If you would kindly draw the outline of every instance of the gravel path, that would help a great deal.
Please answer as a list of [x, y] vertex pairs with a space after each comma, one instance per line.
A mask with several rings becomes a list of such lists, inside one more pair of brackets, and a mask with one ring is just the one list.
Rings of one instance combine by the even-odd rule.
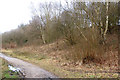
[[2, 53], [0, 53], [0, 57], [6, 60], [15, 67], [18, 68], [20, 68], [21, 72], [25, 75], [25, 78], [58, 78], [56, 76], [49, 72], [37, 66], [32, 64], [19, 59], [10, 57], [5, 55]]

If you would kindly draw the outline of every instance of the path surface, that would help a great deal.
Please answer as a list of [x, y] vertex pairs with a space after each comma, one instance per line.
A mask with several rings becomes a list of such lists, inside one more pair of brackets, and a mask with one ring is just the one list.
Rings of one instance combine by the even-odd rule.
[[58, 78], [56, 76], [49, 72], [37, 66], [32, 64], [19, 59], [10, 57], [5, 55], [2, 53], [0, 53], [0, 57], [6, 60], [15, 67], [17, 68], [21, 68], [20, 69], [23, 74], [25, 74], [25, 78]]

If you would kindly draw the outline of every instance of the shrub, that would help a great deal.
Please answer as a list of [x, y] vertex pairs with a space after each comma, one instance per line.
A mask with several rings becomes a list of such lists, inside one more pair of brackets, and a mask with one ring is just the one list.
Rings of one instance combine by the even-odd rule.
[[[82, 31], [87, 40], [84, 39], [80, 34], [79, 38], [78, 36], [74, 36], [74, 40], [76, 40], [76, 44], [72, 46], [72, 50], [69, 55], [70, 55], [71, 59], [73, 59], [75, 61], [82, 61], [80, 60], [84, 61], [84, 59], [92, 60], [95, 59], [100, 59], [102, 55], [103, 56], [105, 52], [105, 46], [101, 44], [99, 44], [99, 42], [101, 39], [100, 38], [100, 34], [99, 34], [97, 29], [87, 28], [85, 29], [82, 30]], [[81, 33], [77, 32], [76, 31], [76, 35]]]

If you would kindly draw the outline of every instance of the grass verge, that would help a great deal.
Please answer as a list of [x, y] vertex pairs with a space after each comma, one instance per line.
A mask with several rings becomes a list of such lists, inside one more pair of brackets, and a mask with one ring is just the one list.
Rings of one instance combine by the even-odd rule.
[[22, 52], [9, 50], [2, 50], [2, 52], [10, 56], [18, 58], [31, 63], [37, 65], [46, 70], [52, 73], [61, 78], [117, 78], [118, 76], [118, 74], [116, 73], [88, 73], [81, 71], [83, 72], [79, 71], [71, 71], [67, 70], [60, 66], [59, 65], [58, 63], [54, 61], [50, 58], [49, 57], [49, 56], [38, 54], [34, 54], [26, 52]]
[[0, 58], [2, 61], [2, 79], [15, 78], [19, 78], [19, 77], [18, 73], [11, 70], [9, 70], [8, 65], [9, 63], [5, 60]]

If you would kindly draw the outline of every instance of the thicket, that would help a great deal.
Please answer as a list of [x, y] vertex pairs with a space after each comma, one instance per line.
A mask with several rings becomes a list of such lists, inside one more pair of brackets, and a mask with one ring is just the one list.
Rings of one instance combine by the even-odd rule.
[[64, 40], [70, 45], [68, 46], [72, 46], [73, 48], [70, 53], [71, 54], [68, 54], [71, 59], [78, 60], [83, 59], [87, 57], [94, 57], [94, 58], [104, 54], [105, 52], [105, 48], [107, 44], [106, 42], [107, 38], [106, 35], [110, 35], [116, 32], [117, 32], [118, 12], [118, 6], [117, 2], [91, 2], [87, 3], [83, 2], [65, 2], [67, 3], [63, 5], [60, 3], [51, 3], [40, 4], [38, 9], [32, 8], [33, 14], [32, 20], [28, 23], [30, 24], [22, 24], [18, 26], [18, 28], [9, 32], [6, 32], [2, 34], [2, 38], [3, 48], [7, 48], [9, 47], [11, 48], [24, 46], [29, 45], [37, 45], [48, 44], [54, 42], [59, 39]]

